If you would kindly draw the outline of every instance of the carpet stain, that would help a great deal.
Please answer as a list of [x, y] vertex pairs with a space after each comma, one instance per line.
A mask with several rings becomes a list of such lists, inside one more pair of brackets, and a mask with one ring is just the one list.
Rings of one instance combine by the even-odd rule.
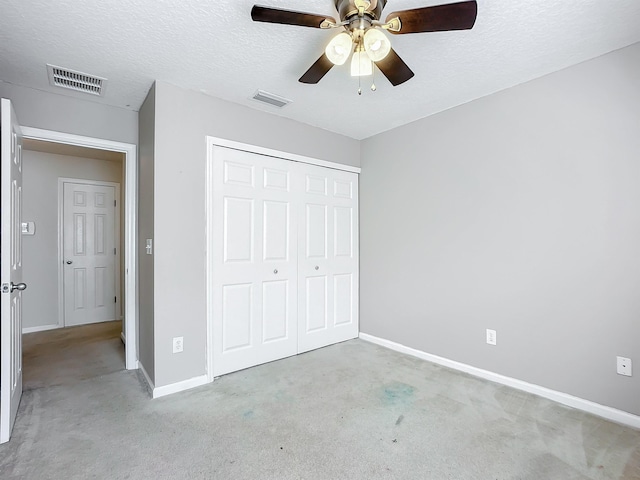
[[400, 415], [397, 420], [395, 424], [397, 426], [401, 424], [404, 419], [404, 415]]
[[406, 403], [412, 399], [415, 389], [409, 385], [401, 383], [393, 383], [384, 386], [382, 390], [382, 398], [385, 404], [390, 405], [398, 405]]
[[278, 390], [275, 395], [275, 399], [279, 402], [290, 403], [294, 402], [294, 397], [287, 392], [282, 390]]
[[246, 420], [250, 419], [254, 417], [254, 411], [252, 410], [251, 410], [244, 412], [243, 417]]

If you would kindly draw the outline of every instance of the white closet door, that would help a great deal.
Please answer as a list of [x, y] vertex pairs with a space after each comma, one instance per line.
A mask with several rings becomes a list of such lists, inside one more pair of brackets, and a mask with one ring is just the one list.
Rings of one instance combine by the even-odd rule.
[[300, 165], [303, 178], [302, 204], [299, 215], [298, 258], [298, 352], [300, 353], [357, 337], [359, 329], [358, 322], [358, 270], [358, 174], [309, 165]]
[[216, 224], [213, 230], [213, 337], [214, 347], [213, 372], [216, 376], [296, 354], [297, 350], [297, 248], [295, 221], [295, 205], [292, 199], [292, 173], [287, 170], [287, 162], [251, 153], [214, 146], [214, 164], [213, 213]]

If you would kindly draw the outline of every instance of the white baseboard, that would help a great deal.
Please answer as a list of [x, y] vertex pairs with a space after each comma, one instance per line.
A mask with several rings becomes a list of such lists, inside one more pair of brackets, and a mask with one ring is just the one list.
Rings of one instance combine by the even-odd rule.
[[138, 362], [139, 368], [141, 371], [148, 385], [150, 392], [153, 393], [154, 389], [154, 384], [151, 380], [142, 363]]
[[56, 329], [63, 328], [58, 325], [59, 324], [55, 324], [53, 325], [49, 325], [33, 327], [27, 327], [22, 329], [22, 333], [25, 334], [51, 330]]
[[183, 391], [210, 383], [207, 374], [200, 376], [196, 377], [183, 381], [167, 385], [161, 387], [157, 387], [153, 388], [152, 398], [158, 398]]
[[359, 338], [372, 343], [437, 364], [497, 383], [536, 395], [595, 415], [609, 420], [635, 428], [640, 429], [640, 417], [630, 413], [557, 391], [516, 379], [431, 354], [384, 339], [360, 332]]

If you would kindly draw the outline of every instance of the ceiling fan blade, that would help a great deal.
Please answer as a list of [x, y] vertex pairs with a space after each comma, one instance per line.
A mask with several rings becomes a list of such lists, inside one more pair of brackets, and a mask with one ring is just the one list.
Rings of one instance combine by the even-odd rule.
[[324, 53], [303, 75], [299, 80], [299, 82], [309, 84], [317, 84], [326, 74], [334, 65], [328, 58]]
[[388, 30], [394, 34], [401, 34], [444, 31], [471, 29], [474, 25], [477, 15], [477, 3], [475, 0], [456, 3], [433, 6], [401, 11], [391, 13], [387, 18], [386, 23], [392, 19], [398, 17], [401, 23], [401, 27], [399, 31]]
[[407, 81], [413, 77], [414, 73], [398, 55], [392, 48], [387, 56], [382, 61], [375, 62], [377, 66], [387, 78], [394, 87]]
[[251, 11], [251, 16], [254, 21], [282, 24], [294, 25], [317, 28], [321, 28], [322, 24], [328, 25], [329, 23], [334, 24], [337, 22], [332, 17], [324, 16], [301, 12], [292, 11], [262, 6], [254, 5]]

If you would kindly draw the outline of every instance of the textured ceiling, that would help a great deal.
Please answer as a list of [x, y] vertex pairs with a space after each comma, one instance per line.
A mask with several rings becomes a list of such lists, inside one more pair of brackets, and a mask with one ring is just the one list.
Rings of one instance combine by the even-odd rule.
[[[104, 98], [81, 95], [88, 100], [138, 110], [151, 84], [156, 79], [361, 139], [640, 41], [640, 0], [478, 0], [478, 17], [474, 30], [391, 36], [392, 45], [417, 76], [396, 88], [380, 75], [376, 77], [377, 92], [369, 91], [369, 80], [363, 81], [363, 96], [357, 96], [357, 80], [349, 76], [348, 65], [333, 68], [318, 85], [303, 85], [296, 81], [321, 54], [333, 31], [252, 22], [249, 13], [254, 0], [1, 0], [0, 5], [0, 81], [66, 94], [49, 86], [45, 64], [49, 63], [108, 78], [108, 84]], [[336, 16], [333, 0], [259, 0], [262, 5]], [[249, 99], [258, 88], [294, 100], [282, 110]], [[447, 2], [435, 0], [389, 0], [384, 13]]]

